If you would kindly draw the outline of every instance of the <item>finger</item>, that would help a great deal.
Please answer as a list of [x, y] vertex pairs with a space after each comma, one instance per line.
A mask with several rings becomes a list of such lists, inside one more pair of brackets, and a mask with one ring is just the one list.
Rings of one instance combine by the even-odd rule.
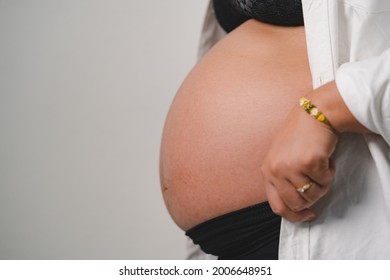
[[335, 175], [336, 170], [335, 165], [333, 160], [329, 159], [330, 160], [325, 160], [316, 164], [312, 164], [312, 166], [308, 168], [306, 168], [304, 173], [309, 177], [315, 182], [321, 186], [329, 185], [332, 181]]
[[307, 178], [306, 183], [296, 184], [295, 183], [296, 189], [296, 190], [302, 198], [304, 198], [308, 203], [307, 207], [311, 207], [314, 204], [322, 197], [327, 193], [329, 189], [328, 186], [321, 186], [315, 182]]
[[[279, 197], [283, 202], [291, 211], [295, 212], [299, 212], [305, 209], [310, 207], [311, 203], [306, 200], [297, 190], [297, 187], [293, 184], [292, 184], [290, 180], [286, 179], [280, 179], [274, 182], [274, 187], [278, 193]], [[303, 182], [302, 181], [308, 182], [309, 181], [306, 176], [301, 176], [301, 178], [295, 181]]]
[[315, 218], [315, 214], [312, 210], [308, 209], [304, 209], [304, 210], [298, 212], [294, 212], [289, 208], [287, 207], [279, 195], [278, 192], [272, 184], [267, 184], [266, 187], [266, 191], [268, 200], [272, 210], [275, 214], [280, 216], [290, 221], [295, 222], [303, 222], [312, 220]]

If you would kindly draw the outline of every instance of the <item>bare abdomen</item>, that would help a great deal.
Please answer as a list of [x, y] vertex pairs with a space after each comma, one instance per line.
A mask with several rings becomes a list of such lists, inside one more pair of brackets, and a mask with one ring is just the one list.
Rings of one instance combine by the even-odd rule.
[[297, 102], [298, 98], [311, 90], [312, 84], [307, 58], [304, 27], [278, 27], [251, 20], [242, 25], [219, 42], [193, 69], [183, 83], [178, 92], [168, 114], [162, 140], [160, 164], [163, 193], [167, 207], [172, 217], [179, 226], [185, 230], [214, 217], [266, 200], [260, 167], [272, 140], [290, 109]]

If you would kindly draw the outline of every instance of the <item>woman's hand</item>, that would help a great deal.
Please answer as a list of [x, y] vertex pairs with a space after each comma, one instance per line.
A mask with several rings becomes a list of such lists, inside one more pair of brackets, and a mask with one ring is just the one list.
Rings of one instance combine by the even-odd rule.
[[341, 132], [345, 131], [363, 133], [370, 132], [355, 120], [340, 96], [335, 83], [331, 82], [306, 96], [329, 120], [333, 128], [313, 118], [301, 107], [297, 104], [287, 117], [285, 125], [274, 141], [266, 157], [261, 169], [266, 183], [266, 191], [269, 202], [274, 212], [288, 220], [301, 222], [315, 219], [315, 213], [309, 208], [327, 193], [330, 184], [335, 174], [335, 166], [330, 158], [336, 147], [337, 137], [335, 130]]
[[[267, 197], [273, 211], [277, 214], [291, 221], [305, 221], [313, 219], [315, 214], [308, 208], [326, 194], [328, 187], [334, 176], [335, 172], [335, 168], [330, 158], [336, 146], [337, 140], [337, 136], [330, 127], [312, 118], [301, 107], [296, 106], [288, 116], [285, 127], [279, 132], [270, 149], [262, 166], [262, 170], [266, 186]], [[302, 190], [303, 187], [309, 188], [306, 190]], [[301, 188], [301, 192], [297, 191]]]

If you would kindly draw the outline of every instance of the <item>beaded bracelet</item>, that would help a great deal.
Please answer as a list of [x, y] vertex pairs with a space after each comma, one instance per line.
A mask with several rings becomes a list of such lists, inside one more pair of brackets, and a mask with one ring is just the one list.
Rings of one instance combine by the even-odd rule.
[[303, 97], [302, 97], [299, 99], [299, 103], [302, 108], [309, 114], [314, 118], [322, 123], [326, 124], [327, 125], [332, 128], [332, 127], [329, 121], [325, 116], [324, 114], [320, 112], [316, 106], [311, 103], [311, 101]]

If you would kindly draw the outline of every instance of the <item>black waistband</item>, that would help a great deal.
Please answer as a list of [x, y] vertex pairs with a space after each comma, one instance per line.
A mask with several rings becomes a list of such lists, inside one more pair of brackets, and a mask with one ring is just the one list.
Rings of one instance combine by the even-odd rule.
[[199, 244], [204, 252], [218, 256], [221, 259], [278, 259], [278, 250], [281, 218], [273, 213], [268, 202], [264, 202], [217, 217], [196, 226], [185, 233], [193, 240], [195, 244]]

